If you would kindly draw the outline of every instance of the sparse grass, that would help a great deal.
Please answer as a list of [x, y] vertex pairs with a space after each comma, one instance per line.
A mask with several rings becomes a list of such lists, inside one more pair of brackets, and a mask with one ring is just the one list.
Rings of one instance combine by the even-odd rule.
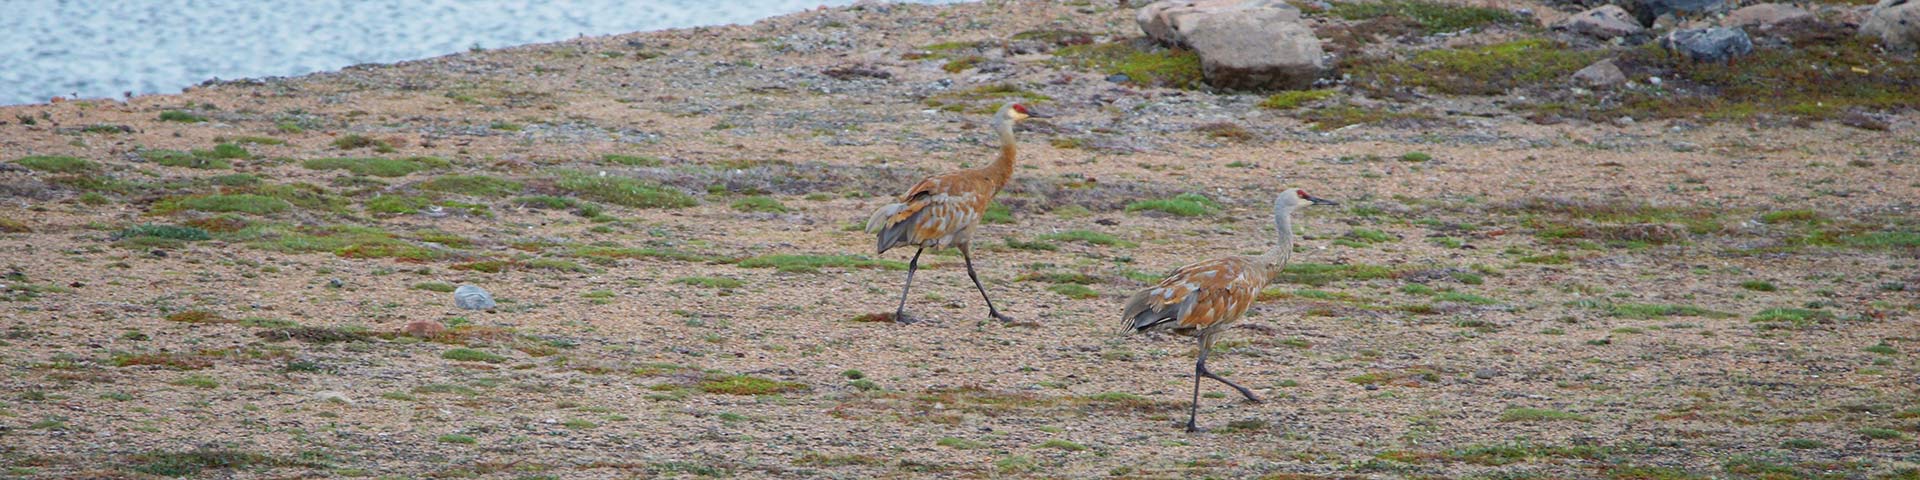
[[25, 223], [17, 220], [5, 217], [0, 217], [0, 233], [30, 233], [34, 230]]
[[1385, 106], [1373, 107], [1363, 107], [1345, 104], [1341, 104], [1299, 111], [1298, 115], [1301, 120], [1312, 124], [1311, 128], [1318, 131], [1334, 130], [1353, 125], [1372, 124], [1416, 123], [1439, 120], [1435, 115], [1419, 110], [1397, 109]]
[[790, 392], [804, 391], [808, 389], [807, 385], [790, 382], [785, 382], [743, 375], [719, 375], [702, 380], [698, 386], [699, 390], [709, 393], [735, 395], [766, 395]]
[[744, 212], [785, 213], [790, 211], [786, 206], [776, 199], [767, 196], [756, 195], [739, 198], [730, 203], [730, 207], [734, 210]]
[[1211, 122], [1194, 127], [1194, 131], [1204, 134], [1208, 137], [1214, 139], [1242, 142], [1256, 139], [1257, 135], [1236, 123], [1228, 122]]
[[441, 358], [458, 361], [473, 361], [491, 363], [501, 363], [507, 361], [507, 358], [499, 355], [479, 350], [468, 348], [456, 348], [445, 351], [441, 356]]
[[694, 206], [699, 202], [693, 197], [673, 188], [648, 181], [634, 178], [610, 176], [605, 177], [582, 174], [564, 174], [556, 185], [560, 189], [591, 200], [637, 208], [678, 208]]
[[1315, 90], [1291, 90], [1273, 94], [1262, 101], [1259, 106], [1266, 109], [1289, 110], [1333, 97], [1339, 91], [1332, 89], [1317, 89]]
[[1191, 51], [1159, 48], [1146, 41], [1130, 39], [1111, 42], [1069, 46], [1056, 50], [1055, 55], [1070, 64], [1111, 74], [1127, 75], [1130, 82], [1141, 85], [1191, 89], [1203, 87], [1204, 79], [1199, 56]]
[[1357, 281], [1390, 278], [1397, 274], [1392, 268], [1378, 265], [1356, 264], [1339, 265], [1312, 263], [1289, 263], [1277, 280], [1281, 282], [1301, 284], [1313, 286], [1324, 286], [1336, 281]]
[[1073, 441], [1053, 439], [1036, 446], [1036, 448], [1050, 448], [1068, 451], [1081, 451], [1086, 450], [1089, 448]]
[[305, 168], [315, 170], [345, 170], [356, 175], [366, 175], [382, 177], [400, 177], [419, 171], [429, 169], [432, 165], [411, 159], [363, 158], [346, 158], [327, 158], [307, 160], [301, 163]]
[[[1573, 49], [1544, 39], [1523, 39], [1503, 43], [1474, 47], [1433, 49], [1421, 51], [1408, 60], [1398, 61], [1370, 58], [1356, 59], [1350, 67], [1354, 77], [1352, 85], [1362, 89], [1385, 94], [1395, 89], [1421, 87], [1433, 92], [1460, 95], [1498, 95], [1515, 88], [1559, 81], [1598, 59], [1604, 52]], [[1367, 2], [1341, 3], [1345, 6], [1388, 4]]]
[[470, 445], [477, 443], [477, 438], [468, 435], [458, 434], [446, 434], [438, 437], [437, 441], [441, 443], [458, 444]]
[[1348, 20], [1366, 20], [1390, 16], [1396, 16], [1410, 19], [1424, 34], [1443, 33], [1498, 24], [1518, 25], [1523, 23], [1525, 19], [1505, 9], [1485, 7], [1467, 6], [1419, 0], [1388, 0], [1375, 2], [1335, 2], [1327, 13]]
[[936, 442], [937, 445], [961, 450], [970, 450], [984, 448], [988, 446], [986, 443], [974, 440], [956, 437], [943, 437]]
[[672, 283], [705, 287], [719, 289], [730, 289], [742, 287], [744, 283], [739, 280], [735, 279], [719, 277], [681, 277], [673, 280]]
[[1581, 415], [1557, 410], [1533, 408], [1509, 408], [1500, 415], [1499, 422], [1553, 422], [1564, 421], [1587, 422], [1591, 421], [1588, 417]]
[[1577, 305], [1604, 311], [1610, 316], [1619, 318], [1638, 319], [1658, 319], [1673, 316], [1681, 316], [1715, 318], [1729, 318], [1737, 315], [1715, 311], [1695, 306], [1683, 305], [1627, 303], [1617, 303], [1595, 300], [1576, 301]]
[[1898, 350], [1894, 347], [1883, 342], [1875, 345], [1863, 348], [1863, 351], [1883, 355], [1891, 356], [1898, 355]]
[[209, 323], [231, 323], [234, 321], [224, 317], [217, 313], [206, 310], [187, 310], [173, 313], [165, 316], [166, 320], [175, 322], [200, 324]]
[[532, 208], [555, 210], [564, 209], [573, 209], [574, 214], [582, 217], [593, 218], [602, 218], [604, 214], [604, 208], [596, 204], [565, 197], [539, 195], [535, 196], [524, 196], [513, 199], [512, 203]]
[[1206, 215], [1223, 207], [1219, 203], [1199, 194], [1185, 193], [1168, 199], [1148, 200], [1134, 202], [1126, 206], [1126, 212], [1155, 211], [1185, 217]]
[[816, 273], [822, 268], [882, 268], [892, 270], [905, 270], [907, 266], [904, 262], [878, 259], [860, 255], [813, 255], [791, 254], [774, 254], [747, 258], [738, 262], [738, 266], [746, 268], [774, 268], [781, 272], [798, 273]]
[[1775, 211], [1763, 214], [1760, 218], [1762, 222], [1770, 224], [1805, 223], [1812, 223], [1823, 219], [1817, 212], [1807, 209]]
[[139, 473], [170, 477], [198, 477], [212, 471], [257, 469], [263, 467], [293, 467], [324, 468], [321, 465], [272, 457], [263, 454], [225, 449], [198, 449], [185, 452], [173, 452], [157, 451], [132, 455], [127, 458], [127, 468]]
[[1018, 250], [1043, 251], [1057, 251], [1059, 246], [1050, 242], [1040, 241], [1028, 241], [1008, 236], [1005, 240], [1006, 247]]
[[930, 107], [934, 107], [949, 111], [984, 114], [994, 113], [1006, 100], [1015, 99], [1029, 104], [1051, 101], [1050, 97], [1021, 87], [1011, 83], [1000, 83], [979, 86], [971, 89], [946, 91], [929, 97], [922, 103]]
[[997, 202], [990, 203], [986, 211], [982, 216], [982, 223], [989, 224], [1011, 224], [1016, 222], [1011, 214], [1010, 208]]
[[1777, 291], [1778, 287], [1771, 282], [1759, 280], [1748, 280], [1740, 283], [1739, 286], [1744, 289], [1753, 291], [1764, 292], [1770, 292]]
[[603, 161], [614, 164], [633, 167], [659, 167], [664, 163], [656, 157], [638, 155], [616, 154], [606, 154], [602, 156]]
[[100, 167], [93, 162], [88, 160], [70, 156], [57, 156], [37, 155], [24, 157], [14, 160], [16, 164], [35, 171], [51, 173], [69, 173], [76, 174], [97, 171]]
[[1404, 162], [1419, 163], [1431, 161], [1433, 157], [1427, 153], [1415, 151], [1416, 152], [1409, 152], [1400, 156], [1399, 159]]
[[395, 151], [394, 147], [390, 142], [357, 134], [350, 134], [337, 138], [330, 144], [338, 149], [347, 150], [366, 148], [370, 148], [382, 153], [389, 153]]
[[1084, 299], [1097, 298], [1100, 294], [1096, 291], [1086, 286], [1078, 284], [1067, 283], [1050, 285], [1047, 289], [1051, 291], [1073, 299]]
[[1869, 427], [1858, 430], [1860, 434], [1870, 439], [1879, 440], [1904, 440], [1908, 438], [1906, 434], [1897, 430], [1883, 428]]
[[411, 285], [411, 289], [419, 290], [442, 293], [450, 293], [457, 289], [455, 286], [444, 282], [422, 282]]
[[483, 175], [449, 175], [435, 178], [419, 184], [420, 188], [427, 190], [481, 197], [503, 197], [519, 193], [525, 186], [520, 182]]
[[211, 389], [220, 387], [220, 382], [212, 377], [203, 375], [188, 375], [169, 382], [171, 385], [190, 387], [200, 389]]
[[119, 244], [128, 246], [149, 247], [176, 247], [186, 242], [211, 240], [212, 236], [206, 231], [198, 228], [159, 224], [139, 224], [121, 230], [115, 233], [112, 238]]
[[367, 200], [364, 205], [366, 212], [373, 214], [409, 214], [416, 213], [432, 204], [430, 200], [423, 197], [400, 195], [378, 195]]
[[1823, 311], [1798, 308], [1772, 308], [1759, 312], [1750, 318], [1750, 322], [1765, 324], [1778, 324], [1782, 327], [1800, 328], [1823, 322], [1829, 321], [1834, 317], [1830, 313]]
[[187, 123], [202, 123], [208, 121], [205, 117], [195, 114], [183, 111], [175, 110], [167, 110], [159, 114], [157, 119], [161, 121]]

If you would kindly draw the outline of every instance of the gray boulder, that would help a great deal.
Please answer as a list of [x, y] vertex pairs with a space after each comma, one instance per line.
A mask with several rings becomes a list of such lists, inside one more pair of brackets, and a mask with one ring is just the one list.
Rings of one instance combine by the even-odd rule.
[[1600, 88], [1611, 87], [1623, 84], [1628, 80], [1623, 71], [1610, 59], [1605, 59], [1594, 63], [1574, 73], [1572, 77], [1574, 81], [1584, 86], [1592, 88]]
[[1753, 41], [1743, 30], [1735, 28], [1702, 28], [1675, 31], [1659, 39], [1659, 45], [1667, 50], [1678, 53], [1694, 61], [1707, 62], [1720, 62], [1753, 53]]
[[1164, 0], [1142, 7], [1136, 18], [1143, 31], [1161, 43], [1189, 48], [1200, 57], [1204, 76], [1210, 85], [1230, 89], [1258, 89], [1267, 88], [1290, 89], [1307, 88], [1326, 68], [1323, 49], [1310, 28], [1303, 24], [1298, 9], [1285, 3], [1271, 0], [1214, 0], [1168, 1]]
[[1859, 34], [1876, 38], [1887, 48], [1902, 51], [1913, 51], [1920, 48], [1920, 3], [1912, 0], [1880, 0], [1869, 12], [1865, 20], [1860, 25]]
[[454, 292], [456, 304], [459, 308], [470, 310], [485, 310], [497, 307], [497, 305], [490, 293], [479, 287], [472, 285], [460, 285]]
[[1615, 5], [1604, 5], [1569, 17], [1555, 25], [1555, 28], [1602, 40], [1639, 35], [1646, 32], [1646, 28], [1637, 22], [1627, 10]]
[[1747, 6], [1733, 11], [1722, 20], [1722, 26], [1732, 28], [1750, 28], [1767, 29], [1777, 25], [1799, 22], [1813, 21], [1816, 17], [1811, 13], [1789, 4], [1773, 3], [1766, 3]]

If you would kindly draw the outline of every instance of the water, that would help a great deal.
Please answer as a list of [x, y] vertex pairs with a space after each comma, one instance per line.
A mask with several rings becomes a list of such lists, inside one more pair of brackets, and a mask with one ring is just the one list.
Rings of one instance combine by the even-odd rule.
[[286, 1], [236, 0], [5, 0], [0, 22], [0, 105], [46, 102], [52, 97], [117, 98], [124, 94], [173, 93], [206, 80], [296, 75], [366, 63], [385, 63], [443, 55], [475, 47], [492, 48], [562, 40], [584, 35], [599, 35], [696, 26], [743, 23], [817, 7], [851, 4], [853, 0], [313, 0]]

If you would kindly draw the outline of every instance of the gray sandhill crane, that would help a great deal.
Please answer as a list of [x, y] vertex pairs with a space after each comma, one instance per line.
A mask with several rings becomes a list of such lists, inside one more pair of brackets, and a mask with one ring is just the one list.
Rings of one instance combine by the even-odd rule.
[[1123, 315], [1129, 332], [1164, 331], [1198, 338], [1199, 350], [1197, 354], [1194, 389], [1187, 431], [1196, 431], [1197, 404], [1201, 377], [1213, 379], [1235, 389], [1251, 402], [1262, 402], [1250, 390], [1209, 372], [1205, 362], [1216, 335], [1241, 317], [1255, 302], [1259, 294], [1285, 267], [1291, 255], [1294, 239], [1289, 218], [1296, 209], [1310, 205], [1338, 205], [1337, 202], [1317, 198], [1298, 188], [1284, 190], [1274, 201], [1274, 214], [1278, 236], [1277, 244], [1263, 255], [1226, 257], [1199, 262], [1181, 267], [1153, 286], [1139, 291], [1128, 300]]
[[1016, 142], [1012, 129], [1015, 122], [1031, 117], [1047, 118], [1018, 103], [1009, 103], [998, 110], [992, 122], [1001, 142], [1001, 153], [995, 161], [983, 167], [956, 171], [929, 177], [916, 184], [897, 202], [886, 205], [873, 212], [867, 225], [868, 233], [877, 233], [877, 251], [882, 254], [896, 246], [909, 245], [918, 247], [909, 265], [905, 284], [894, 318], [898, 323], [911, 323], [916, 320], [905, 313], [904, 306], [921, 253], [927, 248], [955, 247], [962, 253], [969, 276], [985, 300], [991, 317], [1011, 324], [1014, 320], [997, 310], [978, 279], [970, 257], [971, 236], [993, 198], [1010, 180], [1016, 155]]

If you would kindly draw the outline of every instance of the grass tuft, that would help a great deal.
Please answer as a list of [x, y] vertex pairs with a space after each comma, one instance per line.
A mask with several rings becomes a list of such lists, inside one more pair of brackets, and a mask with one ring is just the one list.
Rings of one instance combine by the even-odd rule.
[[1528, 408], [1509, 408], [1500, 415], [1499, 422], [1554, 422], [1563, 421], [1586, 422], [1592, 421], [1587, 417], [1582, 415], [1550, 409]]
[[1186, 217], [1206, 215], [1222, 207], [1219, 203], [1202, 195], [1190, 193], [1185, 193], [1166, 199], [1138, 201], [1127, 205], [1125, 209], [1127, 212], [1148, 211], [1157, 211], [1179, 216]]
[[36, 171], [51, 173], [84, 173], [98, 170], [99, 166], [92, 161], [70, 156], [51, 156], [37, 155], [19, 158], [14, 162], [23, 167]]
[[629, 177], [597, 176], [576, 173], [564, 175], [556, 185], [560, 189], [588, 199], [636, 208], [679, 208], [697, 205], [698, 201], [693, 197], [678, 190], [649, 181]]

